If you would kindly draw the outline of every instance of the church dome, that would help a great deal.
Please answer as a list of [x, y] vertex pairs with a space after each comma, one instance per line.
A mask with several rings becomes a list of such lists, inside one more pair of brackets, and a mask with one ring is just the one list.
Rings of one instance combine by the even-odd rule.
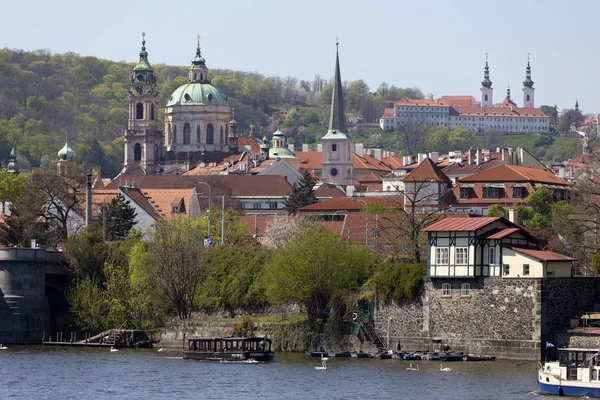
[[269, 149], [269, 158], [272, 159], [278, 159], [276, 158], [285, 159], [295, 159], [296, 157], [295, 153], [288, 149], [284, 147], [274, 147]]
[[75, 153], [69, 146], [67, 141], [64, 146], [58, 153], [59, 160], [64, 161], [72, 161], [74, 157]]
[[223, 95], [216, 87], [208, 83], [193, 82], [185, 84], [176, 89], [171, 96], [166, 106], [166, 107], [181, 105], [215, 105], [219, 106], [228, 105], [228, 101], [227, 96]]

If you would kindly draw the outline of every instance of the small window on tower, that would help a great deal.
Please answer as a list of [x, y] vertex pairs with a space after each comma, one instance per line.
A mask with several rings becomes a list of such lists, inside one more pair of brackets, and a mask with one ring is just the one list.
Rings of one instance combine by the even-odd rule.
[[484, 97], [484, 99], [487, 103], [488, 99], [488, 97], [487, 93]]
[[186, 93], [184, 97], [185, 101], [187, 102], [191, 101], [191, 97], [190, 95]]
[[530, 95], [527, 95], [527, 101], [530, 101]]
[[337, 152], [337, 144], [332, 144], [331, 147], [331, 151], [335, 152], [336, 150]]

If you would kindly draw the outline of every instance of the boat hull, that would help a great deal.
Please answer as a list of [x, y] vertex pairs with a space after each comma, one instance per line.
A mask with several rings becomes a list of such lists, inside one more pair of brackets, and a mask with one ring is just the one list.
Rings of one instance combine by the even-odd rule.
[[274, 357], [274, 352], [255, 352], [251, 351], [245, 352], [209, 352], [187, 351], [183, 351], [183, 359], [217, 361], [245, 361], [249, 360], [262, 361], [272, 361]]
[[586, 387], [582, 386], [558, 384], [554, 384], [539, 382], [539, 390], [541, 394], [545, 394], [561, 396], [587, 397], [594, 398], [600, 398], [600, 387], [596, 388]]

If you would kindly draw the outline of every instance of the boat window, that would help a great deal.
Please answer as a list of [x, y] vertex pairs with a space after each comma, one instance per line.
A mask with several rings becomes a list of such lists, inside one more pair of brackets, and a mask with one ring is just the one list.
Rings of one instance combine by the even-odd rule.
[[592, 380], [598, 380], [598, 370], [594, 369], [592, 369]]

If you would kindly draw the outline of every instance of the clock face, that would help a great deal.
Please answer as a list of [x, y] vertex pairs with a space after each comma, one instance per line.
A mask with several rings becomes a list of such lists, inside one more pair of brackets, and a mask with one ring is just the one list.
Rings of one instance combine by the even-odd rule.
[[337, 176], [338, 172], [337, 168], [331, 168], [330, 171], [331, 176]]
[[137, 86], [135, 89], [136, 93], [138, 94], [142, 94], [143, 90], [144, 89], [140, 86]]

